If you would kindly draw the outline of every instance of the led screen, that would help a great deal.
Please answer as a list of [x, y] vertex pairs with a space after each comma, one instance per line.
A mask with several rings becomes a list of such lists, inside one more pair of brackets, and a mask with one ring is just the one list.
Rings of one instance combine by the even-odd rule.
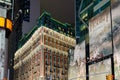
[[100, 58], [101, 57], [106, 56], [112, 53], [112, 48], [111, 33], [111, 23], [109, 22], [111, 22], [110, 18], [111, 20], [110, 15], [110, 9], [109, 7], [107, 8], [103, 11], [94, 17], [89, 20], [89, 37], [90, 51], [90, 59]]
[[98, 63], [93, 64], [89, 66], [89, 74], [90, 72], [89, 76], [89, 80], [106, 80], [106, 75], [111, 74], [111, 59], [107, 59], [107, 60], [102, 61]]
[[70, 49], [69, 52], [69, 65], [68, 76], [68, 80], [80, 80], [78, 79], [82, 80], [86, 80], [86, 75], [85, 77], [86, 73], [86, 69], [85, 56], [85, 42], [83, 41], [82, 43], [75, 46], [75, 49]]
[[120, 79], [120, 0], [112, 0], [112, 21], [113, 25], [112, 23], [113, 27], [112, 25], [113, 31], [113, 36], [114, 50], [114, 65], [115, 75], [115, 79], [118, 80]]

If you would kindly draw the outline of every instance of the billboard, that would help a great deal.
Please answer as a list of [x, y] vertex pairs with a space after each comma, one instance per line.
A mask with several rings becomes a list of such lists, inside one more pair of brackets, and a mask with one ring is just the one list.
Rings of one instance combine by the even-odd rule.
[[112, 24], [113, 32], [113, 36], [114, 50], [114, 65], [115, 75], [115, 79], [118, 80], [120, 79], [120, 12], [119, 14], [120, 8], [120, 0], [112, 0]]
[[109, 55], [110, 54], [112, 54], [112, 48], [111, 33], [111, 26], [110, 13], [110, 9], [109, 7], [107, 8], [103, 11], [94, 17], [89, 20], [89, 37], [90, 51], [90, 59], [94, 59]]
[[4, 29], [0, 29], [0, 80], [4, 79], [3, 78], [4, 72], [3, 73], [4, 69], [4, 64], [5, 60], [4, 62], [5, 58], [5, 30]]
[[69, 52], [69, 65], [68, 76], [68, 80], [80, 80], [78, 79], [82, 80], [86, 80], [86, 68], [85, 53], [85, 41], [82, 42], [82, 43], [75, 46], [75, 49], [70, 49]]
[[111, 59], [107, 59], [107, 60], [102, 61], [98, 63], [96, 63], [92, 65], [89, 66], [89, 80], [106, 80], [106, 75], [111, 74]]
[[[90, 53], [90, 58], [91, 62], [93, 59], [93, 61], [100, 58], [104, 57], [110, 54], [112, 54], [112, 44], [111, 29], [111, 20], [110, 11], [110, 7], [107, 7], [106, 9], [100, 12], [100, 13], [89, 20], [89, 37]], [[103, 61], [90, 65], [89, 68], [89, 79], [92, 80], [106, 80], [106, 75], [111, 74], [111, 59], [108, 59]]]

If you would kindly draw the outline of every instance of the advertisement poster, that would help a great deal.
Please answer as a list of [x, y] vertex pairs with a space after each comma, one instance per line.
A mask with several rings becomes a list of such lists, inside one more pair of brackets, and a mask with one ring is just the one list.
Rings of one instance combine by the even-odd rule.
[[70, 49], [69, 52], [69, 65], [68, 76], [68, 80], [86, 80], [86, 75], [85, 77], [86, 73], [86, 69], [85, 54], [85, 41], [82, 42], [82, 43], [75, 46], [75, 49]]
[[[111, 22], [110, 11], [110, 7], [107, 7], [106, 9], [94, 17], [89, 20], [89, 36], [90, 52], [90, 59], [91, 61], [94, 60], [104, 57], [110, 54], [112, 54], [112, 45], [111, 30]], [[90, 80], [106, 80], [106, 75], [111, 74], [111, 60], [109, 59], [107, 60], [105, 60], [98, 63], [93, 64], [89, 66]]]
[[112, 54], [112, 48], [111, 33], [111, 26], [110, 13], [110, 9], [109, 7], [107, 8], [103, 11], [91, 19], [90, 18], [89, 25], [89, 37], [90, 51], [90, 59], [96, 59], [101, 57], [106, 56], [110, 54]]
[[113, 27], [112, 25], [113, 31], [113, 36], [114, 50], [114, 64], [115, 76], [115, 80], [120, 80], [120, 0], [112, 0], [112, 23]]
[[3, 73], [4, 69], [3, 71], [4, 67], [4, 63], [5, 53], [5, 30], [4, 30], [0, 28], [0, 80], [2, 80], [4, 72]]
[[107, 60], [102, 61], [98, 63], [96, 63], [92, 65], [89, 66], [89, 74], [90, 72], [89, 76], [89, 80], [106, 80], [106, 75], [111, 74], [111, 59], [107, 59]]

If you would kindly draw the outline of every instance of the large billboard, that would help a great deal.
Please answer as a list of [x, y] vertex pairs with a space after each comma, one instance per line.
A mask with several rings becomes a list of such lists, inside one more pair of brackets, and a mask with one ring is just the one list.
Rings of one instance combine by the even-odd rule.
[[111, 33], [111, 24], [110, 11], [110, 7], [107, 8], [103, 11], [91, 19], [89, 21], [89, 37], [90, 51], [90, 59], [96, 59], [101, 57], [106, 56], [110, 54], [112, 54], [112, 48]]
[[112, 0], [112, 23], [113, 27], [112, 25], [113, 31], [113, 36], [114, 50], [114, 63], [115, 77], [116, 80], [120, 80], [120, 0]]
[[[91, 62], [93, 59], [93, 61], [100, 58], [107, 56], [110, 54], [112, 54], [112, 44], [111, 29], [111, 20], [110, 11], [110, 7], [107, 7], [106, 9], [101, 12], [100, 13], [89, 20], [89, 37], [90, 53], [90, 58]], [[89, 79], [92, 80], [106, 80], [106, 75], [111, 74], [111, 59], [107, 59], [109, 60], [106, 60], [93, 64], [89, 66]]]
[[69, 65], [68, 76], [68, 80], [86, 80], [86, 68], [85, 53], [85, 41], [82, 42], [82, 43], [75, 46], [75, 49], [70, 49], [69, 52]]

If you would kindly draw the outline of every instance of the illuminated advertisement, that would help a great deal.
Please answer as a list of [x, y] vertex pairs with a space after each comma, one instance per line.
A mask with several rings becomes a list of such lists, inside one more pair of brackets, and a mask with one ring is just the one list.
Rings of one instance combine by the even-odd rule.
[[6, 28], [10, 30], [11, 32], [12, 30], [12, 23], [8, 18], [7, 21]]
[[5, 60], [4, 62], [5, 58], [4, 60], [5, 56], [5, 30], [1, 29], [0, 30], [0, 80], [2, 80], [4, 72], [3, 73], [4, 69], [3, 71], [4, 67], [4, 64]]
[[112, 0], [112, 21], [113, 25], [112, 23], [113, 27], [112, 25], [113, 31], [113, 36], [114, 50], [114, 63], [115, 77], [116, 80], [120, 80], [120, 0]]
[[85, 41], [82, 42], [82, 43], [75, 46], [75, 49], [70, 49], [69, 52], [69, 65], [68, 76], [68, 80], [86, 80], [86, 75], [85, 77], [86, 73], [86, 69], [85, 54]]
[[110, 9], [109, 7], [107, 8], [103, 11], [91, 19], [89, 21], [89, 37], [90, 51], [90, 59], [96, 59], [101, 57], [106, 56], [110, 54], [112, 54], [112, 48], [111, 33], [111, 25], [110, 21], [111, 23], [110, 16]]
[[1, 17], [0, 18], [0, 27], [4, 27], [5, 23], [5, 18]]
[[[8, 30], [12, 31], [12, 21], [11, 21], [8, 19], [1, 17], [0, 18], [0, 27], [10, 29]], [[6, 25], [5, 26], [5, 24], [6, 24]]]
[[106, 75], [111, 74], [111, 60], [109, 59], [102, 61], [98, 63], [96, 63], [92, 65], [89, 66], [89, 80], [106, 80]]

